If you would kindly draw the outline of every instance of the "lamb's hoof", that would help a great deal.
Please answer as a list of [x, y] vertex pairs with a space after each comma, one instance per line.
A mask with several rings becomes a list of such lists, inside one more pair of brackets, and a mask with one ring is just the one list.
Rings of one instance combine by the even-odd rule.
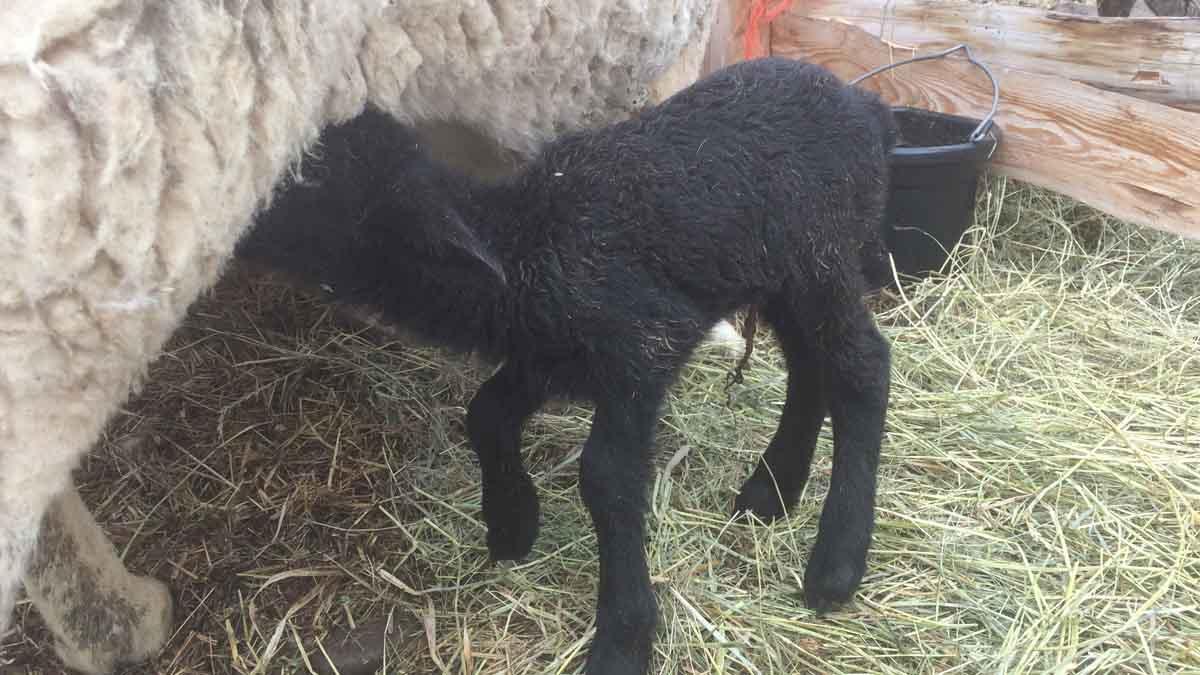
[[106, 675], [113, 672], [118, 664], [131, 664], [143, 662], [158, 654], [169, 638], [173, 629], [174, 601], [168, 588], [164, 583], [148, 577], [134, 576], [129, 579], [128, 586], [120, 596], [109, 598], [109, 603], [90, 609], [91, 620], [81, 620], [72, 631], [55, 642], [56, 654], [68, 668], [90, 675]]
[[638, 647], [630, 644], [619, 644], [614, 641], [597, 637], [592, 644], [586, 668], [585, 675], [642, 675], [648, 671], [651, 648], [649, 644]]
[[657, 601], [651, 587], [648, 583], [643, 589], [629, 588], [606, 604], [604, 595], [599, 596], [596, 611], [596, 632], [590, 647], [585, 675], [643, 675], [649, 671], [658, 617]]
[[848, 602], [858, 587], [865, 572], [865, 551], [860, 554], [843, 551], [831, 551], [818, 540], [806, 570], [804, 582], [804, 594], [806, 605], [819, 614], [824, 614]]
[[773, 483], [765, 485], [752, 476], [743, 486], [735, 501], [734, 514], [741, 516], [751, 513], [764, 522], [769, 523], [787, 516], [787, 509]]
[[[488, 529], [487, 540], [490, 557], [493, 562], [507, 560], [521, 560], [530, 554], [538, 534], [540, 508], [534, 485], [527, 477], [523, 477], [503, 491], [485, 489], [484, 514]], [[497, 494], [504, 494], [503, 498], [498, 500], [491, 498]]]
[[487, 539], [490, 558], [492, 562], [507, 561], [519, 561], [528, 556], [531, 551], [537, 536], [537, 526], [536, 522], [531, 526], [521, 526], [511, 527], [505, 526], [495, 527], [489, 526]]

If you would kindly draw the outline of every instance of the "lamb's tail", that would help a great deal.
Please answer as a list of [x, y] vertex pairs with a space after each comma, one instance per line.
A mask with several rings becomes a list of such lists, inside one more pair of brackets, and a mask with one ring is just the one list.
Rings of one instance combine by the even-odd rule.
[[749, 363], [753, 350], [758, 324], [758, 313], [760, 309], [752, 304], [748, 309], [742, 325], [741, 334], [745, 342], [744, 348], [735, 369], [729, 373], [726, 385], [726, 391], [735, 384], [741, 384], [744, 380], [743, 374]]

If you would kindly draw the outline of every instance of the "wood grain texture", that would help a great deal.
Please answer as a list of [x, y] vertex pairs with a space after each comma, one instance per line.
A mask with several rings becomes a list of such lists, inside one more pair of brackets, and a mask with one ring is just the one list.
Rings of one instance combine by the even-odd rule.
[[1029, 8], [951, 0], [894, 0], [886, 3], [875, 0], [801, 0], [793, 10], [815, 19], [829, 19], [853, 24], [890, 43], [931, 51], [965, 42], [987, 64], [1068, 78], [1094, 86], [1185, 109], [1200, 110], [1200, 18], [1105, 18]]
[[[1003, 93], [997, 120], [1004, 136], [991, 165], [994, 170], [1072, 197], [1128, 221], [1193, 238], [1200, 238], [1200, 115], [1101, 90], [1063, 78], [1027, 73], [1002, 67], [995, 69]], [[772, 53], [819, 62], [847, 80], [881, 64], [902, 60], [915, 54], [884, 42], [853, 25], [810, 18], [797, 13], [803, 6], [777, 20], [772, 31]], [[980, 118], [991, 104], [991, 87], [982, 73], [958, 57], [904, 66], [863, 82], [890, 102]]]
[[739, 41], [734, 34], [735, 11], [740, 11], [739, 16], [746, 16], [746, 7], [735, 7], [735, 4], [744, 5], [744, 2], [739, 3], [734, 0], [716, 0], [713, 22], [701, 71], [701, 78], [733, 62], [740, 52], [738, 48]]

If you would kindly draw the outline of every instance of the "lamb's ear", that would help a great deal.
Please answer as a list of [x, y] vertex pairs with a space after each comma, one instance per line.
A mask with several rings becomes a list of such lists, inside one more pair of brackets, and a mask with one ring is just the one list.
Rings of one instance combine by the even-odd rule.
[[439, 233], [439, 237], [445, 245], [452, 247], [468, 257], [481, 263], [491, 271], [502, 285], [507, 285], [507, 279], [500, 261], [475, 232], [462, 218], [454, 208], [448, 208], [443, 211], [442, 225], [444, 229]]

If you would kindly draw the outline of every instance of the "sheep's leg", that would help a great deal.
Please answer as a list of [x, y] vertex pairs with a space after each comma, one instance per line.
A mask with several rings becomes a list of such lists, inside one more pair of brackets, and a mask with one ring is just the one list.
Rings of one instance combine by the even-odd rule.
[[805, 575], [805, 598], [809, 607], [822, 612], [850, 598], [862, 579], [873, 528], [877, 473], [890, 385], [890, 356], [888, 344], [876, 328], [868, 311], [857, 294], [853, 300], [838, 305], [825, 317], [816, 340], [821, 346], [834, 439], [833, 465], [829, 492], [820, 518], [818, 535]]
[[809, 476], [810, 467], [818, 436], [828, 409], [825, 394], [822, 369], [817, 352], [805, 339], [803, 327], [786, 302], [773, 302], [764, 307], [764, 317], [772, 326], [784, 352], [788, 369], [787, 396], [776, 433], [752, 475], [744, 484], [735, 502], [735, 512], [751, 512], [768, 522], [781, 517], [796, 504]]
[[524, 423], [545, 401], [546, 389], [544, 380], [531, 381], [527, 373], [508, 363], [484, 384], [469, 405], [467, 420], [468, 436], [480, 463], [482, 476], [482, 511], [488, 529], [487, 540], [492, 560], [516, 560], [525, 557], [532, 548], [538, 533], [539, 505], [536, 490], [524, 466], [520, 452], [521, 434]]
[[130, 574], [120, 560], [114, 547], [92, 516], [73, 484], [52, 502], [43, 522], [39, 541], [24, 580], [26, 591], [54, 636], [56, 653], [67, 667], [86, 673], [111, 673], [116, 664], [140, 662], [156, 654], [171, 635], [173, 603], [167, 587], [159, 581]]
[[591, 648], [587, 670], [588, 675], [639, 675], [648, 669], [657, 616], [656, 600], [651, 586], [644, 549], [644, 513], [646, 505], [646, 484], [649, 471], [649, 450], [652, 445], [661, 393], [649, 396], [639, 391], [638, 396], [598, 401], [590, 435], [584, 447], [581, 460], [580, 491], [591, 516], [598, 541], [600, 571], [595, 639]]

